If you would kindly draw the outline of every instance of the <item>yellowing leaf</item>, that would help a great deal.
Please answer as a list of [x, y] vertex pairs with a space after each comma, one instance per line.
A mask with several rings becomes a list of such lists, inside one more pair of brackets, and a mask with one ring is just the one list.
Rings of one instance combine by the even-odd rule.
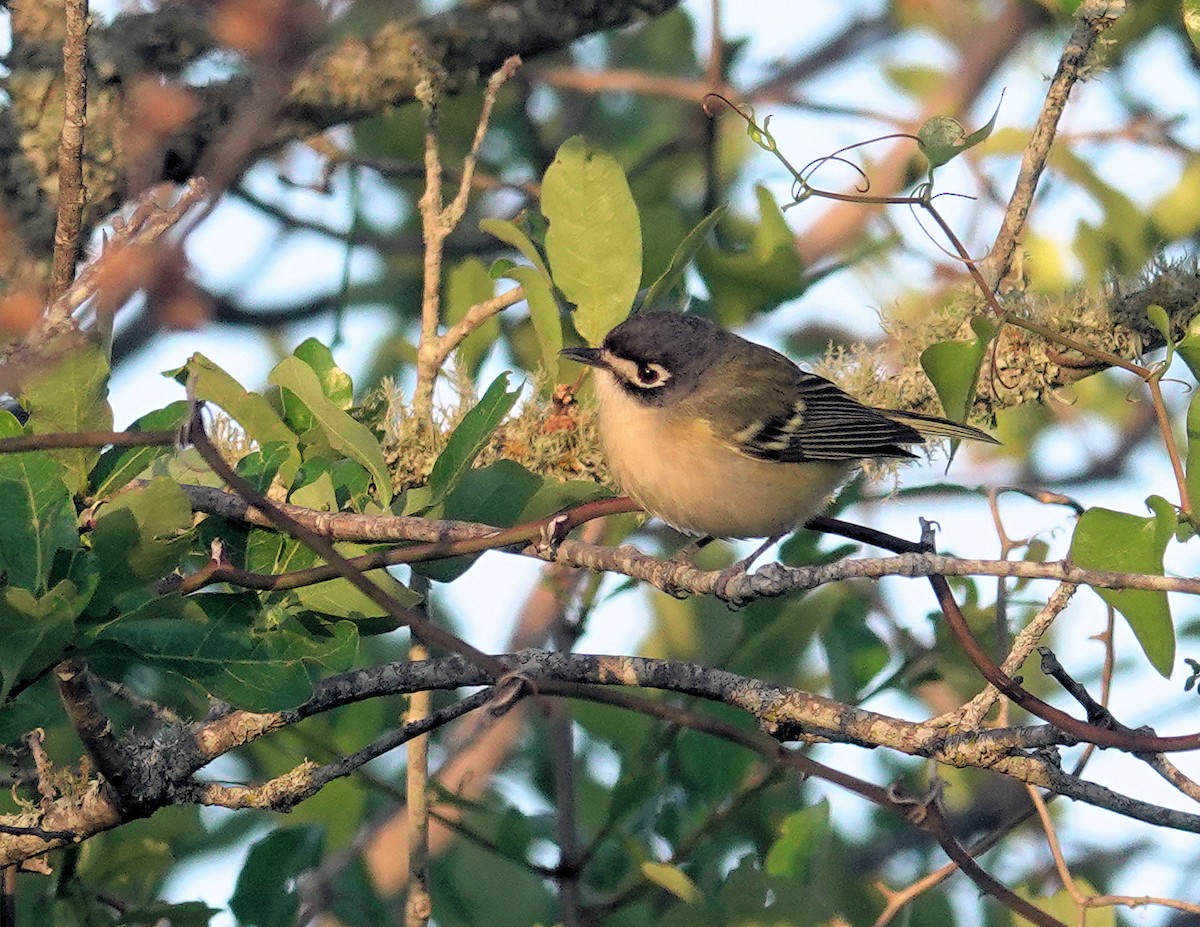
[[663, 863], [651, 862], [643, 862], [642, 867], [642, 872], [646, 879], [686, 902], [693, 903], [703, 900], [703, 896], [692, 880], [677, 866]]

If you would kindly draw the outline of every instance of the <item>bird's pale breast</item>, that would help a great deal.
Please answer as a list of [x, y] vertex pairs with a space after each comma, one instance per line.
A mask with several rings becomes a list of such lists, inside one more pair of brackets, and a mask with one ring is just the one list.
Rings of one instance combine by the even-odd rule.
[[600, 401], [600, 436], [605, 457], [621, 489], [647, 510], [677, 529], [697, 535], [742, 538], [779, 536], [797, 527], [823, 507], [830, 493], [852, 470], [848, 463], [783, 463], [754, 459], [716, 441], [708, 424], [663, 408], [648, 407], [627, 394], [606, 372], [594, 378]]

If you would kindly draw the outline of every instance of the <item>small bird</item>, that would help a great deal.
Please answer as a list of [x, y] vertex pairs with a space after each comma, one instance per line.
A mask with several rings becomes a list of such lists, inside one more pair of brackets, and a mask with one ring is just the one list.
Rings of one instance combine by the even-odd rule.
[[563, 350], [561, 355], [594, 368], [601, 449], [620, 488], [644, 509], [682, 532], [708, 538], [768, 538], [752, 559], [820, 510], [836, 487], [865, 459], [915, 457], [905, 446], [922, 443], [928, 435], [999, 443], [977, 428], [938, 417], [866, 406], [824, 378], [802, 370], [781, 353], [740, 337], [699, 316], [653, 310], [632, 316], [607, 333], [600, 348], [578, 347]]

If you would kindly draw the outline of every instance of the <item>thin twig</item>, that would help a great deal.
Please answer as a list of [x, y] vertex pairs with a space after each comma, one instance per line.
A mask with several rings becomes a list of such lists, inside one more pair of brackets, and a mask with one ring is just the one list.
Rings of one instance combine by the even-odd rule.
[[[406, 789], [407, 822], [409, 833], [408, 875], [405, 905], [405, 927], [425, 927], [432, 913], [432, 901], [429, 888], [429, 739], [427, 733], [411, 739], [407, 744]], [[425, 690], [411, 694], [405, 717], [407, 725], [416, 725], [430, 716], [432, 707], [430, 690]], [[429, 659], [428, 649], [414, 637], [409, 652], [410, 660], [417, 661]]]
[[24, 435], [0, 439], [0, 455], [52, 449], [110, 447], [167, 446], [174, 444], [178, 439], [178, 431], [91, 431], [52, 433], [33, 435]]
[[[986, 679], [994, 685], [1008, 698], [1027, 711], [1081, 741], [1136, 752], [1167, 752], [1200, 749], [1200, 734], [1165, 737], [1139, 733], [1133, 734], [1081, 721], [1047, 703], [1024, 688], [998, 667], [975, 637], [955, 598], [945, 575], [937, 573], [927, 576], [951, 631], [970, 660]], [[921, 541], [915, 542], [822, 516], [810, 520], [810, 524], [843, 536], [865, 541], [894, 551], [923, 551], [932, 546], [932, 530], [927, 530]]]
[[[41, 344], [49, 335], [68, 330], [74, 312], [102, 292], [106, 279], [105, 270], [111, 255], [119, 254], [122, 248], [143, 248], [155, 245], [172, 229], [179, 225], [208, 193], [208, 184], [202, 177], [193, 177], [185, 184], [171, 204], [165, 207], [160, 205], [161, 189], [150, 189], [140, 198], [132, 212], [113, 220], [113, 233], [100, 257], [87, 264], [67, 289], [48, 308], [44, 322], [26, 340], [26, 344]], [[3, 354], [6, 362], [25, 345], [18, 344]]]
[[485, 689], [432, 713], [422, 720], [402, 727], [379, 738], [363, 749], [336, 762], [324, 765], [306, 763], [287, 773], [254, 787], [224, 785], [212, 782], [193, 783], [190, 787], [178, 789], [180, 800], [235, 809], [254, 808], [287, 811], [336, 779], [347, 776], [365, 764], [428, 732], [489, 703], [493, 697], [492, 689]]
[[[1061, 583], [1034, 617], [1017, 635], [1010, 650], [1001, 665], [1003, 672], [1010, 676], [1015, 675], [1048, 630], [1055, 619], [1067, 606], [1077, 587], [1070, 583]], [[1000, 697], [999, 689], [989, 683], [982, 691], [959, 709], [935, 720], [960, 729], [975, 730], [991, 708]]]
[[48, 829], [32, 826], [23, 826], [0, 824], [0, 833], [7, 835], [20, 836], [34, 836], [47, 841], [56, 840], [73, 840], [77, 835], [72, 831]]
[[1140, 907], [1150, 905], [1155, 905], [1169, 908], [1195, 915], [1200, 915], [1200, 904], [1170, 898], [1147, 896], [1096, 895], [1085, 898], [1085, 907], [1090, 908], [1110, 906]]
[[1076, 12], [1076, 26], [1062, 53], [1057, 70], [1049, 85], [1044, 103], [1030, 138], [1023, 151], [1021, 165], [1014, 189], [992, 249], [983, 262], [982, 270], [993, 287], [1009, 273], [1016, 248], [1027, 219], [1040, 176], [1047, 162], [1062, 114], [1074, 84], [1084, 77], [1088, 60], [1101, 37], [1124, 12], [1125, 0], [1086, 0]]
[[[506, 60], [488, 81], [471, 148], [464, 160], [459, 186], [451, 202], [443, 206], [442, 174], [443, 169], [438, 148], [437, 130], [438, 106], [443, 77], [434, 73], [431, 64], [419, 82], [416, 93], [422, 104], [425, 117], [424, 151], [425, 189], [418, 202], [424, 245], [421, 331], [417, 352], [417, 385], [414, 397], [414, 407], [419, 417], [428, 418], [431, 411], [433, 390], [438, 371], [454, 346], [446, 347], [438, 332], [441, 321], [440, 302], [442, 259], [445, 240], [465, 215], [475, 168], [499, 90], [521, 63], [517, 55]], [[505, 306], [499, 303], [493, 311], [477, 311], [477, 325]], [[472, 330], [465, 328], [456, 333], [457, 344]]]
[[582, 877], [575, 808], [576, 798], [574, 765], [575, 759], [571, 717], [566, 702], [556, 701], [549, 706], [550, 747], [554, 773], [555, 811], [555, 834], [559, 852], [559, 861], [556, 872], [559, 889], [559, 915], [564, 927], [582, 927], [587, 923], [583, 912]]
[[1183, 463], [1175, 438], [1173, 425], [1162, 394], [1160, 376], [1153, 375], [1146, 379], [1146, 384], [1150, 393], [1164, 447], [1171, 463], [1180, 499], [1180, 513], [1190, 521], [1192, 517], [1192, 507]]
[[462, 342], [483, 323], [505, 309], [525, 299], [523, 287], [517, 285], [489, 299], [470, 307], [461, 319], [445, 332], [437, 341], [437, 352], [441, 357], [439, 367]]
[[88, 0], [66, 0], [64, 13], [66, 30], [63, 51], [64, 109], [58, 156], [58, 204], [49, 294], [52, 303], [68, 290], [74, 278], [76, 261], [80, 248], [81, 221], [86, 198], [83, 176], [83, 155], [87, 108], [86, 38], [88, 27]]
[[1026, 790], [1038, 817], [1060, 881], [1077, 905], [1083, 907], [1086, 897], [1076, 884], [1067, 864], [1046, 804], [1037, 789], [1027, 785]]
[[[1136, 730], [1121, 723], [1106, 706], [1110, 688], [1107, 684], [1102, 689], [1101, 701], [1094, 700], [1087, 689], [1067, 672], [1049, 648], [1039, 646], [1042, 662], [1042, 671], [1056, 680], [1085, 710], [1089, 723], [1133, 735], [1144, 733], [1148, 729]], [[1181, 792], [1194, 800], [1200, 801], [1200, 784], [1189, 778], [1161, 753], [1147, 751], [1135, 754]], [[1111, 642], [1111, 616], [1108, 637]], [[1106, 654], [1106, 670], [1110, 670]]]

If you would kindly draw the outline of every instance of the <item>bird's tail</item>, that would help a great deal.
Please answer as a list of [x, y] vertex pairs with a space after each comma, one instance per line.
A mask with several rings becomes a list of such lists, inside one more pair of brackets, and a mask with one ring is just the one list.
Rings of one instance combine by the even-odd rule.
[[947, 437], [957, 439], [974, 440], [994, 444], [1000, 444], [998, 440], [982, 430], [966, 424], [952, 421], [944, 418], [913, 412], [879, 409], [878, 411], [890, 420], [910, 426], [924, 436], [931, 437]]

